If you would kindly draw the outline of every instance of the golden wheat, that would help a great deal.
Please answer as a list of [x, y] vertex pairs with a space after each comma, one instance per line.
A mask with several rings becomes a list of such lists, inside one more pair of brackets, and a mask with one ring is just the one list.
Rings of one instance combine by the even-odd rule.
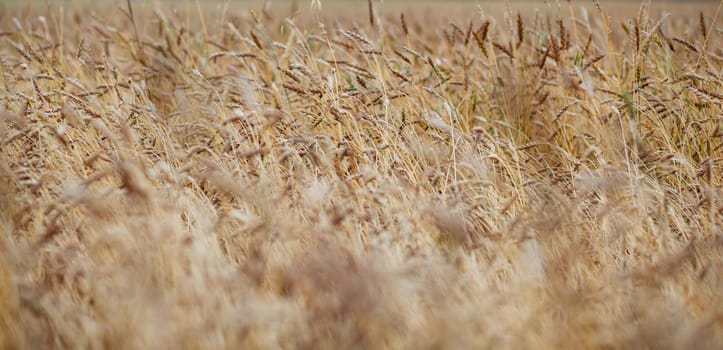
[[[513, 14], [513, 4], [458, 4], [428, 8], [370, 1], [349, 11], [336, 4], [313, 1], [312, 7], [226, 4], [174, 4], [72, 5], [68, 3], [0, 5], [0, 349], [79, 348], [290, 348], [348, 349], [352, 348], [717, 349], [723, 347], [723, 175], [723, 91], [720, 5], [705, 2], [691, 7], [643, 3], [633, 18], [624, 16], [630, 5], [536, 4]], [[369, 12], [364, 22], [357, 10]]]

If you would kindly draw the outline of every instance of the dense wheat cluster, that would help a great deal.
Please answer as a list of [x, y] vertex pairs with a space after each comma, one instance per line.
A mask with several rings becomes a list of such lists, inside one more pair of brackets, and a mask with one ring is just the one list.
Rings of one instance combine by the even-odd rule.
[[720, 349], [723, 345], [723, 110], [723, 32], [716, 2], [667, 13], [637, 4], [632, 11], [608, 11], [605, 4], [565, 2], [516, 6], [463, 4], [453, 18], [437, 10], [368, 2], [349, 12], [324, 2], [291, 4], [199, 3], [198, 2], [77, 6], [59, 3], [4, 5], [0, 19], [0, 348], [220, 349], [225, 348], [346, 349], [583, 348]]

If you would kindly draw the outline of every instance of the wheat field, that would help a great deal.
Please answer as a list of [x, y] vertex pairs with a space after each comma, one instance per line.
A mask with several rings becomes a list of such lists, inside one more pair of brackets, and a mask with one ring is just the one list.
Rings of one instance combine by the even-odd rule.
[[17, 1], [0, 7], [0, 349], [723, 349], [723, 28], [720, 2], [631, 4], [579, 1], [424, 4], [368, 1], [348, 4], [316, 0], [272, 3], [178, 1], [102, 3]]

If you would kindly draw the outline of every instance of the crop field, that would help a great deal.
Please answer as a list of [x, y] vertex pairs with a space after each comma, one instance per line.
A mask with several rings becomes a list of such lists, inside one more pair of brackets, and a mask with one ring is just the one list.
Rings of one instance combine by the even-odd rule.
[[287, 2], [195, 1], [134, 2], [13, 1], [0, 4], [0, 349], [722, 349], [723, 341], [723, 25], [720, 2], [608, 2], [602, 1], [496, 2], [292, 1]]

